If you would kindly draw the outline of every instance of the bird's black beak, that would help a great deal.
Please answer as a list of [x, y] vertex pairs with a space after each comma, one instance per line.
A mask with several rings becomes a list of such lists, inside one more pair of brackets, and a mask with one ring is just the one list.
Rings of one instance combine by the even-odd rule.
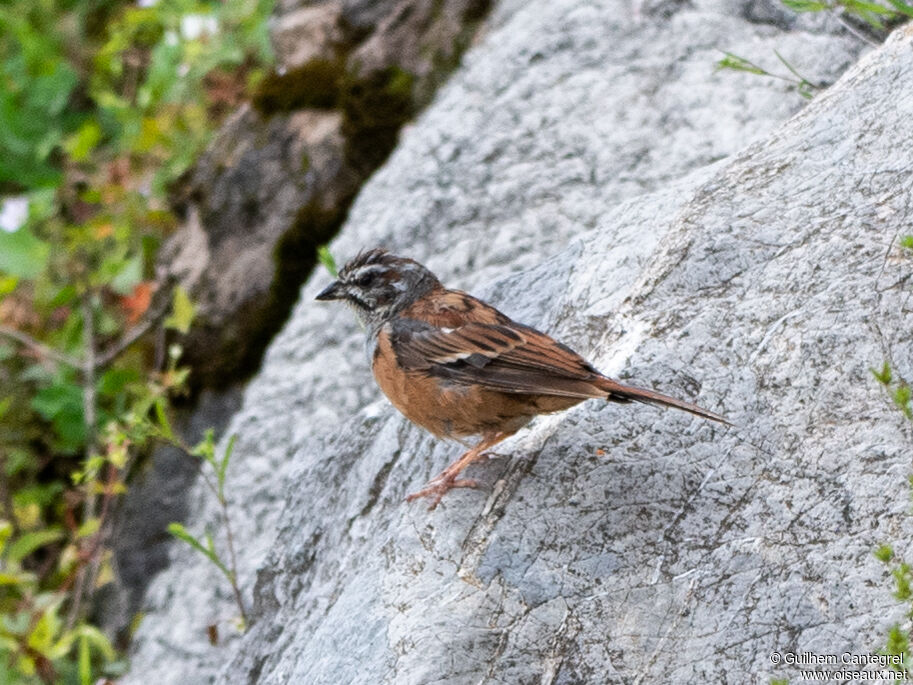
[[316, 300], [326, 301], [340, 299], [344, 298], [341, 285], [339, 281], [334, 281], [316, 296]]

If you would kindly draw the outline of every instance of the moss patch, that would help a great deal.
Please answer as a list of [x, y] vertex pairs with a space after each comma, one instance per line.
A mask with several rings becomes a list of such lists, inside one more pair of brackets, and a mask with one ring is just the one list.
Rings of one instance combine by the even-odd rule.
[[399, 67], [389, 67], [358, 78], [354, 78], [346, 83], [341, 105], [343, 116], [342, 132], [346, 140], [345, 152], [346, 160], [356, 171], [367, 176], [384, 161], [396, 145], [400, 128], [415, 112], [413, 94], [414, 76]]
[[254, 106], [261, 114], [268, 115], [304, 108], [333, 109], [337, 107], [345, 72], [343, 60], [314, 59], [283, 74], [273, 72], [261, 80], [252, 101]]

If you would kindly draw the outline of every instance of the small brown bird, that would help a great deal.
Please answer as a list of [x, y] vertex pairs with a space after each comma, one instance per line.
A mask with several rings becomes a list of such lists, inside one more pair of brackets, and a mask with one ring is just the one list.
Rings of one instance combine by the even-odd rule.
[[477, 481], [457, 478], [463, 469], [541, 414], [565, 410], [591, 397], [623, 403], [634, 401], [677, 408], [707, 419], [728, 423], [725, 418], [693, 404], [649, 390], [621, 384], [606, 377], [568, 347], [531, 327], [515, 322], [495, 308], [466, 293], [445, 288], [429, 270], [412, 259], [395, 256], [380, 248], [360, 253], [339, 272], [338, 279], [317, 295], [317, 300], [344, 300], [351, 306], [368, 333], [367, 349], [377, 383], [393, 404], [405, 417], [439, 437], [454, 439], [470, 446], [462, 439], [480, 435], [479, 441], [421, 490], [407, 497], [407, 501], [429, 496], [433, 510], [447, 491], [459, 487], [478, 487]]

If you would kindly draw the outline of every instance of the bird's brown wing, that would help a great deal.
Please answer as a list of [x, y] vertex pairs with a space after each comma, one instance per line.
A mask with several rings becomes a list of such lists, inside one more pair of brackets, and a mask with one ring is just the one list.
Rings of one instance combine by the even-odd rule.
[[476, 385], [503, 392], [552, 395], [585, 398], [602, 398], [621, 403], [634, 401], [680, 409], [704, 418], [729, 424], [728, 420], [697, 405], [650, 390], [618, 383], [604, 376], [573, 350], [537, 330], [515, 322], [494, 307], [464, 292], [440, 288], [434, 296], [421, 298], [399, 314], [391, 332], [391, 344], [400, 364], [407, 369], [422, 370], [434, 376], [467, 385]]
[[602, 376], [581, 357], [568, 348], [534, 329], [514, 323], [506, 324], [469, 323], [453, 328], [438, 327], [416, 320], [400, 319], [392, 324], [391, 344], [399, 362], [405, 369], [420, 370], [455, 383], [480, 386], [503, 392], [555, 395], [584, 398], [605, 397], [608, 393], [598, 385]]

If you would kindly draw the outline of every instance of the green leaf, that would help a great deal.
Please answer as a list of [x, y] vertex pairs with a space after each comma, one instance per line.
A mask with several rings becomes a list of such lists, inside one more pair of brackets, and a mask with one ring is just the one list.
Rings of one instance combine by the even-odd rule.
[[894, 654], [903, 655], [905, 661], [909, 650], [909, 636], [898, 624], [894, 624], [889, 631], [887, 643], [885, 651], [889, 654]]
[[164, 398], [157, 398], [154, 404], [154, 407], [159, 430], [160, 430], [165, 438], [170, 441], [175, 441], [175, 435], [167, 415]]
[[45, 269], [49, 253], [49, 246], [34, 236], [27, 226], [11, 233], [0, 231], [0, 271], [8, 276], [27, 279], [36, 279]]
[[900, 0], [887, 0], [898, 12], [909, 17], [913, 18], [913, 6], [905, 3]]
[[51, 308], [61, 307], [62, 306], [67, 305], [74, 301], [78, 294], [76, 287], [72, 284], [68, 284], [61, 287], [48, 302], [47, 306]]
[[77, 450], [84, 444], [87, 434], [82, 405], [82, 389], [74, 383], [58, 382], [38, 391], [32, 400], [31, 407], [51, 423], [60, 442], [59, 449], [69, 453]]
[[839, 0], [839, 3], [849, 9], [861, 12], [870, 12], [873, 14], [886, 17], [890, 17], [894, 15], [895, 11], [879, 4], [862, 0]]
[[97, 652], [101, 654], [106, 661], [113, 661], [117, 658], [117, 654], [106, 635], [94, 625], [82, 624], [73, 631], [80, 639], [84, 638]]
[[19, 563], [33, 552], [46, 545], [60, 540], [65, 537], [63, 529], [46, 529], [23, 534], [9, 545], [7, 558], [12, 562]]
[[907, 418], [913, 418], [913, 408], [911, 408], [911, 389], [909, 385], [903, 384], [896, 388], [893, 394], [893, 399], [896, 404], [903, 412]]
[[870, 370], [873, 375], [881, 384], [886, 386], [890, 384], [892, 379], [892, 372], [889, 363], [885, 361], [881, 370], [871, 369]]
[[64, 599], [60, 597], [45, 609], [29, 635], [27, 642], [30, 647], [46, 657], [53, 658], [52, 649], [56, 638], [61, 628], [61, 621], [57, 613], [58, 606]]
[[176, 330], [183, 334], [187, 334], [189, 330], [195, 314], [195, 307], [189, 297], [185, 289], [180, 286], [176, 286], [173, 295], [172, 314], [165, 320], [164, 325], [168, 328]]
[[78, 667], [79, 671], [80, 685], [92, 685], [92, 674], [89, 642], [88, 638], [84, 636], [80, 636], [78, 643]]
[[229, 439], [222, 459], [217, 468], [218, 494], [220, 499], [224, 499], [224, 485], [227, 468], [236, 442], [237, 435], [232, 435]]
[[782, 0], [783, 5], [791, 9], [796, 12], [818, 12], [830, 9], [830, 3], [817, 0]]
[[768, 74], [767, 71], [746, 59], [727, 52], [728, 53], [724, 53], [725, 57], [717, 62], [716, 66], [718, 70], [727, 69], [762, 75]]
[[205, 431], [203, 440], [201, 441], [192, 449], [191, 454], [202, 458], [206, 461], [212, 463], [214, 462], [215, 444], [214, 432], [212, 428], [210, 428]]
[[0, 557], [3, 554], [8, 540], [14, 531], [14, 527], [10, 521], [4, 520], [0, 520]]
[[913, 235], [907, 235], [902, 238], [900, 242], [901, 247], [913, 250]]
[[837, 0], [837, 3], [845, 8], [847, 12], [857, 17], [876, 30], [884, 30], [884, 24], [881, 17], [894, 17], [895, 11], [877, 4], [858, 0]]
[[214, 550], [209, 549], [190, 533], [186, 529], [182, 524], [174, 522], [168, 525], [167, 529], [172, 535], [188, 544], [209, 559], [227, 578], [232, 578], [231, 574], [227, 568], [218, 557]]
[[78, 529], [76, 535], [77, 538], [83, 538], [88, 537], [96, 533], [100, 529], [101, 521], [99, 517], [92, 517], [85, 520]]
[[874, 555], [880, 562], [886, 563], [890, 562], [894, 555], [893, 549], [888, 545], [882, 544], [874, 551]]
[[18, 283], [18, 278], [14, 276], [0, 276], [0, 298], [14, 291]]
[[103, 396], [107, 397], [114, 398], [123, 393], [129, 385], [140, 380], [140, 375], [136, 369], [112, 368], [104, 372], [99, 379], [97, 386], [98, 393]]
[[336, 262], [329, 250], [328, 245], [323, 245], [317, 248], [317, 253], [318, 259], [323, 266], [327, 269], [333, 278], [338, 278], [338, 271]]
[[0, 586], [20, 586], [32, 583], [36, 581], [34, 574], [28, 573], [6, 573], [0, 572]]
[[895, 581], [895, 589], [894, 594], [895, 598], [903, 602], [909, 601], [913, 596], [913, 586], [911, 586], [911, 580], [908, 568], [904, 569], [904, 564], [901, 564], [901, 567], [891, 571]]
[[102, 132], [100, 127], [94, 119], [89, 119], [72, 135], [65, 140], [63, 147], [73, 160], [79, 162], [85, 160], [98, 144], [102, 136]]
[[192, 547], [212, 560], [212, 553], [180, 523], [176, 522], [172, 522], [167, 526], [167, 530], [170, 534], [188, 544]]

